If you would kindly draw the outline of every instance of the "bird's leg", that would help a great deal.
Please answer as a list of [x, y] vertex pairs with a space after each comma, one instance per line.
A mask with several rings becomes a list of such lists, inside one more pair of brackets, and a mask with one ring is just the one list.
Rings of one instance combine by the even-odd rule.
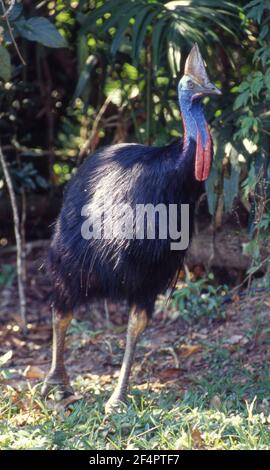
[[134, 357], [137, 342], [140, 336], [146, 328], [148, 321], [148, 315], [146, 309], [140, 309], [137, 307], [133, 307], [130, 313], [128, 325], [127, 332], [126, 346], [120, 374], [117, 385], [112, 395], [108, 401], [105, 406], [105, 410], [106, 414], [109, 414], [118, 408], [121, 408], [121, 405], [126, 402], [127, 398], [127, 393], [129, 377]]
[[41, 393], [45, 396], [54, 388], [56, 392], [56, 399], [60, 399], [65, 398], [74, 393], [69, 383], [69, 379], [64, 364], [64, 356], [65, 338], [68, 327], [73, 317], [72, 312], [64, 313], [53, 310], [53, 335], [52, 358], [51, 368], [44, 382]]

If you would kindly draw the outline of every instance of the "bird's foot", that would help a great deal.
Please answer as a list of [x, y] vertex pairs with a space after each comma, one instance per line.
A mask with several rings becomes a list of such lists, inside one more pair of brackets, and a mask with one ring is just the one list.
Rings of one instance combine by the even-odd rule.
[[73, 389], [70, 384], [67, 376], [58, 375], [53, 373], [49, 373], [44, 382], [41, 391], [41, 395], [46, 398], [51, 393], [56, 401], [60, 401], [65, 399], [75, 394], [74, 393]]
[[127, 399], [126, 395], [122, 394], [113, 394], [110, 398], [105, 405], [105, 414], [108, 415], [118, 414], [122, 413], [126, 410], [127, 406]]

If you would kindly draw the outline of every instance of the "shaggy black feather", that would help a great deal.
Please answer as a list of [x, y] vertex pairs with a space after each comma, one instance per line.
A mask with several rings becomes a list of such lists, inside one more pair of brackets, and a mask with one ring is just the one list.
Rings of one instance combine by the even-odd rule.
[[[117, 239], [85, 240], [81, 234], [81, 226], [85, 219], [81, 214], [82, 207], [87, 204], [92, 214], [100, 214], [101, 203], [110, 196], [117, 215], [119, 204], [127, 203], [133, 208], [138, 204], [190, 204], [190, 237], [192, 233], [192, 224], [195, 203], [202, 189], [202, 184], [194, 179], [194, 156], [196, 143], [192, 140], [187, 151], [183, 156], [183, 142], [179, 141], [165, 147], [150, 147], [134, 144], [123, 144], [102, 148], [85, 160], [67, 187], [61, 212], [56, 222], [49, 253], [49, 266], [53, 288], [53, 304], [60, 311], [64, 312], [94, 298], [105, 297], [117, 300], [126, 299], [130, 304], [134, 303], [142, 307], [152, 305], [157, 295], [166, 289], [173, 281], [176, 273], [183, 264], [184, 251], [171, 251], [170, 246], [171, 240], [151, 239], [133, 239], [125, 240]], [[178, 226], [180, 229], [180, 213]]]

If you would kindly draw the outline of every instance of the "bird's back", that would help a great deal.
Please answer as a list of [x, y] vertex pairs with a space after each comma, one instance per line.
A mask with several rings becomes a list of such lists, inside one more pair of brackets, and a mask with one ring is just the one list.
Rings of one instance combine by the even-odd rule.
[[[160, 239], [156, 236], [158, 231], [157, 216], [155, 220], [155, 239], [137, 239], [133, 235], [128, 238], [116, 236], [86, 239], [82, 235], [82, 224], [87, 221], [88, 215], [92, 221], [97, 221], [104, 210], [104, 203], [109, 210], [108, 215], [103, 216], [103, 222], [116, 222], [122, 219], [126, 207], [130, 208], [135, 215], [136, 208], [148, 205], [155, 207], [160, 204], [167, 207], [171, 204], [190, 204], [190, 218], [192, 222], [194, 205], [200, 186], [193, 178], [193, 166], [190, 167], [190, 179], [185, 171], [185, 180], [177, 162], [182, 151], [182, 142], [177, 142], [166, 147], [150, 147], [134, 144], [124, 144], [103, 148], [87, 158], [67, 187], [61, 212], [57, 221], [50, 251], [50, 267], [55, 288], [55, 302], [67, 308], [73, 307], [77, 304], [93, 297], [108, 297], [116, 299], [123, 298], [131, 302], [143, 303], [147, 299], [152, 299], [171, 283], [183, 260], [184, 251], [171, 251], [171, 239], [167, 229], [166, 238]], [[133, 218], [130, 223], [134, 230], [135, 223]], [[189, 150], [194, 153], [195, 147]], [[189, 228], [192, 233], [192, 223]], [[178, 227], [181, 223], [179, 218]]]

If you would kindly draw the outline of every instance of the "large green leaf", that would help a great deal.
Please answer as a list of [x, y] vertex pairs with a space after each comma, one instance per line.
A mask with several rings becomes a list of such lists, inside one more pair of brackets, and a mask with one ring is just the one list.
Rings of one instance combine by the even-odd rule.
[[139, 11], [135, 18], [135, 24], [133, 29], [132, 42], [132, 57], [136, 64], [137, 65], [139, 57], [139, 54], [145, 38], [147, 28], [153, 18], [156, 14], [156, 12], [151, 5], [148, 5], [140, 11]]
[[[133, 61], [137, 61], [140, 50], [145, 42], [145, 38], [149, 30], [148, 26], [152, 25], [153, 62], [153, 66], [157, 69], [162, 43], [162, 53], [167, 47], [167, 53], [174, 75], [179, 69], [180, 48], [185, 44], [190, 47], [194, 42], [198, 42], [200, 46], [206, 45], [203, 51], [208, 53], [207, 47], [212, 42], [220, 42], [216, 30], [223, 30], [228, 34], [239, 38], [239, 14], [240, 8], [232, 3], [224, 0], [217, 1], [213, 0], [194, 0], [190, 3], [185, 0], [172, 1], [164, 3], [160, 1], [155, 2], [143, 0], [108, 0], [96, 10], [92, 10], [84, 17], [83, 28], [88, 31], [93, 31], [97, 34], [106, 31], [113, 26], [116, 30], [111, 50], [114, 55], [124, 41], [126, 29], [131, 35]], [[97, 19], [102, 19], [103, 23], [99, 29], [96, 24]], [[106, 19], [106, 12], [112, 16]], [[131, 29], [131, 19], [135, 24]]]
[[16, 21], [15, 26], [18, 31], [20, 35], [29, 40], [38, 42], [48, 47], [56, 48], [65, 47], [66, 45], [65, 39], [62, 37], [56, 28], [47, 18], [41, 17], [33, 17], [27, 20], [23, 18], [22, 20]]
[[173, 23], [170, 28], [170, 30], [168, 34], [168, 59], [172, 74], [175, 78], [177, 76], [180, 70], [181, 54], [181, 31], [177, 23]]
[[168, 27], [168, 18], [166, 17], [162, 17], [162, 18], [158, 20], [153, 29], [152, 39], [153, 59], [154, 66], [157, 70], [160, 64], [161, 48], [162, 41]]

